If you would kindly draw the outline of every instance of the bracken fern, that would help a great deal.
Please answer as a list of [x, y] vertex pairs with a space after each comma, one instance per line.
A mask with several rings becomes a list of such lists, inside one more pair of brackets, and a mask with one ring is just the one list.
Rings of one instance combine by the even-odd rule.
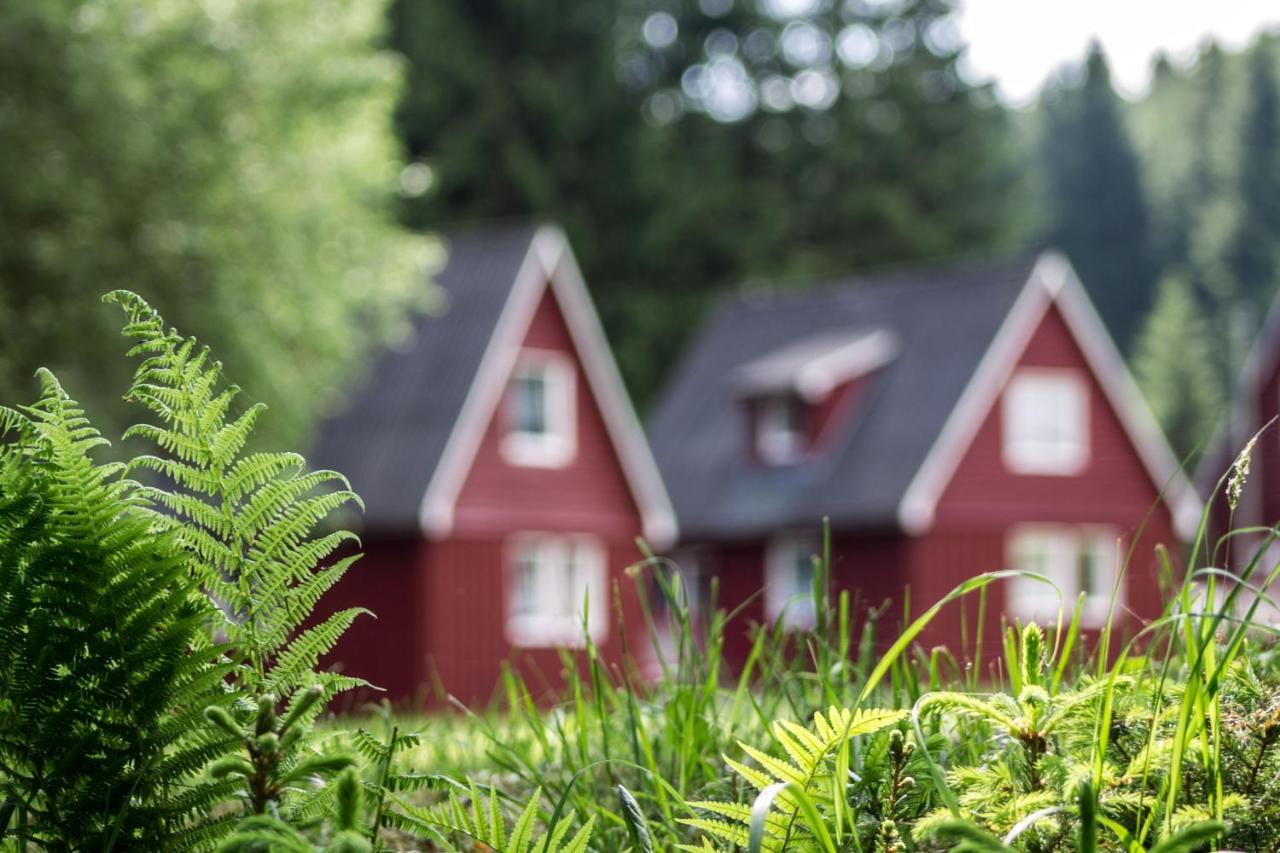
[[233, 667], [219, 658], [220, 650], [199, 639], [212, 609], [190, 579], [189, 564], [172, 533], [160, 529], [137, 484], [121, 477], [120, 464], [97, 465], [89, 454], [105, 443], [49, 371], [39, 372], [43, 395], [34, 406], [0, 410], [0, 428], [10, 440], [0, 451], [0, 799], [8, 803], [15, 837], [50, 850], [147, 850], [201, 847], [218, 834], [221, 821], [207, 818], [227, 787], [201, 780], [203, 765], [230, 748], [227, 740], [203, 726], [202, 709], [229, 702], [222, 681]]
[[294, 452], [245, 452], [255, 423], [266, 406], [255, 403], [233, 418], [231, 413], [240, 388], [223, 383], [220, 365], [196, 339], [165, 328], [162, 318], [140, 296], [117, 290], [104, 298], [123, 306], [129, 318], [123, 334], [136, 340], [129, 354], [142, 358], [127, 397], [148, 409], [157, 422], [134, 425], [124, 435], [146, 439], [161, 452], [134, 457], [127, 471], [147, 470], [165, 481], [143, 488], [144, 493], [166, 511], [156, 518], [170, 527], [181, 546], [194, 556], [200, 583], [227, 615], [220, 627], [241, 667], [236, 676], [251, 695], [288, 696], [316, 681], [324, 686], [327, 695], [363, 683], [353, 678], [313, 671], [322, 657], [363, 609], [345, 609], [310, 627], [303, 628], [320, 597], [340, 580], [357, 556], [325, 562], [356, 536], [345, 530], [317, 533], [328, 516], [345, 505], [360, 502], [343, 476], [333, 471], [306, 471], [304, 459]]
[[[788, 757], [780, 758], [742, 742], [739, 747], [759, 765], [757, 769], [726, 756], [724, 762], [760, 794], [754, 807], [739, 803], [694, 800], [687, 805], [713, 816], [685, 818], [680, 821], [732, 845], [749, 846], [754, 815], [762, 850], [795, 850], [818, 849], [814, 837], [827, 835], [826, 821], [841, 824], [840, 811], [846, 806], [850, 739], [874, 733], [905, 719], [906, 711], [873, 709], [850, 710], [831, 706], [826, 712], [815, 712], [811, 729], [788, 720], [775, 720], [770, 728], [774, 738]], [[818, 822], [811, 820], [814, 803], [826, 805]], [[697, 847], [685, 845], [681, 849], [697, 851], [706, 848], [706, 839]]]
[[543, 834], [538, 831], [538, 812], [542, 794], [541, 789], [536, 789], [521, 812], [509, 826], [503, 814], [496, 789], [490, 788], [487, 798], [475, 784], [471, 783], [464, 797], [452, 789], [444, 802], [424, 809], [400, 800], [401, 813], [406, 823], [447, 845], [449, 836], [462, 836], [497, 853], [584, 853], [590, 840], [595, 818], [591, 817], [570, 837], [573, 821], [573, 813], [555, 820]]

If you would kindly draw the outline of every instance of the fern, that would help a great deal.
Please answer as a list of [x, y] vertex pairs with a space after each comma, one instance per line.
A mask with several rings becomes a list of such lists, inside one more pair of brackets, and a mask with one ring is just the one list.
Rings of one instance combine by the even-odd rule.
[[[386, 735], [381, 739], [365, 729], [356, 729], [341, 736], [362, 760], [362, 790], [370, 805], [364, 833], [376, 851], [384, 849], [380, 836], [383, 830], [410, 828], [407, 819], [391, 809], [393, 795], [427, 791], [445, 791], [459, 783], [442, 775], [417, 772], [401, 768], [399, 758], [421, 744], [421, 736], [415, 732], [402, 732], [387, 707], [378, 708], [386, 727]], [[333, 810], [334, 786], [324, 786], [295, 804], [289, 815], [291, 820], [304, 823]]]
[[289, 824], [273, 816], [257, 815], [245, 819], [237, 827], [234, 833], [217, 847], [218, 853], [261, 853], [266, 850], [275, 853], [371, 853], [373, 846], [359, 830], [361, 806], [361, 787], [354, 768], [347, 768], [334, 785], [336, 792], [332, 817], [333, 837], [327, 845], [317, 847], [302, 833]]
[[[769, 792], [764, 827], [763, 847], [767, 850], [804, 850], [813, 845], [809, 835], [817, 828], [803, 825], [798, 819], [802, 810], [799, 798], [784, 788], [770, 790], [772, 786], [795, 785], [802, 795], [834, 805], [835, 797], [844, 798], [843, 779], [832, 785], [838, 751], [853, 738], [877, 732], [904, 719], [907, 712], [898, 710], [860, 709], [856, 711], [832, 707], [814, 714], [812, 727], [807, 728], [786, 720], [775, 720], [770, 730], [786, 757], [778, 757], [740, 742], [741, 749], [759, 765], [757, 769], [726, 756], [726, 764], [760, 793]], [[753, 808], [740, 804], [711, 801], [691, 801], [688, 806], [714, 816], [680, 819], [682, 823], [732, 845], [746, 846]], [[695, 850], [699, 848], [686, 846], [680, 849]]]
[[448, 835], [459, 835], [492, 849], [496, 853], [585, 853], [596, 817], [590, 816], [573, 836], [568, 837], [573, 821], [572, 814], [559, 819], [543, 833], [539, 833], [537, 827], [541, 788], [536, 789], [514, 822], [508, 825], [502, 813], [496, 790], [491, 787], [487, 797], [472, 782], [469, 787], [465, 799], [454, 790], [449, 791], [446, 801], [427, 808], [417, 807], [398, 798], [398, 804], [407, 824], [447, 843]]
[[199, 846], [219, 832], [218, 822], [205, 817], [227, 793], [226, 786], [202, 780], [202, 767], [228, 750], [229, 742], [203, 727], [200, 709], [229, 702], [222, 681], [232, 669], [201, 636], [212, 609], [189, 579], [189, 563], [172, 533], [162, 530], [137, 484], [121, 477], [120, 464], [95, 465], [90, 453], [106, 443], [48, 370], [38, 374], [43, 394], [34, 406], [0, 410], [0, 427], [11, 440], [0, 449], [0, 794], [18, 814], [16, 837], [52, 849], [180, 849]]
[[155, 521], [168, 525], [177, 541], [193, 558], [199, 583], [227, 615], [220, 628], [240, 665], [237, 680], [253, 697], [289, 694], [312, 683], [321, 683], [327, 696], [363, 682], [314, 669], [362, 609], [348, 608], [302, 631], [319, 597], [341, 579], [357, 557], [349, 556], [326, 563], [357, 538], [350, 531], [317, 532], [334, 511], [360, 501], [340, 474], [330, 471], [306, 472], [303, 457], [292, 453], [245, 453], [255, 424], [265, 407], [255, 403], [233, 418], [232, 410], [240, 389], [223, 381], [220, 364], [194, 339], [165, 328], [162, 318], [140, 296], [117, 290], [104, 298], [121, 305], [129, 318], [123, 334], [136, 340], [129, 355], [142, 358], [127, 397], [146, 408], [156, 421], [132, 426], [125, 436], [142, 438], [156, 447], [158, 453], [138, 456], [129, 463], [129, 472], [145, 471], [160, 478], [160, 483], [141, 491], [163, 509]]

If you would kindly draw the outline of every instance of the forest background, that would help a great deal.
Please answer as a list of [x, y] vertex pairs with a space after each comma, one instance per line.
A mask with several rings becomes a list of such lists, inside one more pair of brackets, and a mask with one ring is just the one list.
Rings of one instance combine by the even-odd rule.
[[0, 396], [27, 398], [36, 364], [51, 365], [110, 429], [122, 416], [109, 388], [120, 386], [114, 316], [92, 297], [118, 286], [141, 292], [178, 324], [212, 344], [255, 399], [273, 402], [271, 443], [302, 441], [379, 345], [404, 333], [412, 313], [440, 308], [427, 281], [443, 258], [432, 235], [444, 229], [529, 216], [560, 222], [568, 232], [639, 407], [647, 407], [699, 319], [720, 294], [741, 288], [813, 286], [838, 275], [892, 264], [1012, 253], [1050, 244], [1069, 254], [1179, 452], [1192, 453], [1209, 438], [1276, 288], [1280, 253], [1280, 36], [1265, 33], [1240, 53], [1205, 42], [1191, 63], [1156, 58], [1149, 90], [1136, 101], [1117, 96], [1100, 47], [1059, 73], [1031, 106], [1013, 110], [967, 72], [954, 7], [944, 0], [861, 0], [785, 4], [698, 0], [395, 0], [390, 4], [328, 0], [158, 0], [133, 7], [83, 0], [48, 0], [0, 7]]

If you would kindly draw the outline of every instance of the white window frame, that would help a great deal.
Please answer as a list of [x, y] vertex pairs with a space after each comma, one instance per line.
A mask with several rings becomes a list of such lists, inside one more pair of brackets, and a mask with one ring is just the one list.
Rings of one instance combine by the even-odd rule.
[[794, 410], [798, 420], [803, 418], [803, 402], [789, 395], [767, 395], [758, 399], [755, 406], [753, 420], [755, 451], [760, 460], [767, 464], [780, 466], [795, 463], [804, 455], [806, 439], [803, 423], [797, 424], [795, 429], [787, 429], [788, 410]]
[[[1101, 627], [1105, 623], [1114, 595], [1117, 612], [1125, 606], [1125, 585], [1121, 582], [1117, 587], [1123, 556], [1116, 529], [1101, 525], [1021, 525], [1010, 531], [1007, 546], [1009, 568], [1032, 571], [1049, 578], [1055, 586], [1051, 587], [1041, 581], [1020, 577], [1011, 578], [1007, 586], [1006, 612], [1025, 621], [1033, 620], [1043, 625], [1056, 623], [1060, 605], [1065, 618], [1070, 618], [1081, 590], [1080, 578], [1081, 556], [1091, 554], [1095, 578], [1081, 611], [1081, 625], [1087, 628]], [[1044, 554], [1043, 564], [1038, 566], [1028, 559], [1028, 553], [1036, 550]]]
[[765, 611], [769, 622], [781, 621], [782, 626], [789, 629], [804, 630], [812, 629], [816, 623], [816, 606], [812, 596], [812, 582], [803, 590], [797, 582], [796, 567], [802, 559], [811, 562], [813, 557], [822, 552], [817, 536], [797, 533], [779, 536], [768, 541], [765, 552]]
[[[1002, 395], [1003, 462], [1009, 470], [1018, 474], [1068, 476], [1080, 473], [1088, 463], [1090, 448], [1089, 386], [1080, 371], [1072, 369], [1046, 368], [1020, 368], [1014, 372]], [[1026, 409], [1033, 406], [1065, 406], [1067, 411], [1061, 414], [1073, 421], [1065, 438], [1049, 439], [1024, 434], [1028, 418]]]
[[[508, 463], [522, 467], [560, 468], [572, 462], [576, 454], [576, 372], [572, 361], [567, 354], [551, 350], [526, 350], [520, 352], [508, 384], [503, 406], [507, 416], [507, 430], [501, 441], [501, 453]], [[516, 380], [535, 371], [542, 373], [544, 386], [546, 431], [539, 433], [524, 432], [516, 428], [512, 411], [512, 393]]]
[[[604, 642], [608, 633], [607, 592], [607, 550], [597, 537], [579, 534], [521, 533], [511, 537], [507, 547], [504, 593], [506, 617], [505, 636], [514, 645], [530, 649], [560, 646], [579, 647], [586, 644], [583, 629], [583, 605], [587, 606], [587, 634], [594, 643]], [[523, 611], [519, 589], [522, 564], [531, 560], [534, 574], [530, 593], [533, 598], [531, 612]], [[581, 573], [576, 579], [570, 576], [571, 570]]]

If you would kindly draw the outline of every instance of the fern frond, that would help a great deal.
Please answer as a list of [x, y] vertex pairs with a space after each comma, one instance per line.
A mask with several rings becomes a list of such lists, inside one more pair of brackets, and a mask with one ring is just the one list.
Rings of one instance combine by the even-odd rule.
[[[739, 748], [760, 767], [756, 769], [724, 755], [727, 765], [760, 793], [775, 784], [795, 785], [806, 799], [830, 802], [831, 796], [844, 796], [840, 787], [828, 784], [836, 770], [835, 756], [851, 739], [879, 731], [903, 720], [908, 714], [903, 710], [869, 709], [854, 710], [833, 706], [814, 714], [811, 729], [790, 721], [778, 720], [771, 723], [770, 730], [788, 758], [779, 758], [739, 740]], [[800, 798], [784, 788], [772, 795], [765, 823], [765, 845], [784, 843], [795, 849], [802, 849], [811, 842], [810, 831], [801, 818]], [[680, 821], [731, 843], [746, 845], [753, 807], [743, 804], [697, 800], [689, 805], [702, 811], [721, 816], [716, 818], [690, 818]]]
[[742, 848], [746, 848], [749, 841], [749, 832], [745, 825], [738, 823], [711, 818], [679, 818], [678, 823], [700, 830], [708, 835]]
[[204, 724], [187, 710], [227, 700], [223, 680], [231, 670], [209, 642], [199, 639], [213, 609], [197, 592], [178, 538], [154, 517], [137, 482], [125, 478], [121, 464], [96, 465], [89, 453], [105, 443], [51, 373], [40, 371], [41, 398], [33, 406], [0, 411], [10, 442], [0, 447], [0, 717], [0, 760], [10, 790], [20, 789], [31, 839], [44, 847], [85, 849], [116, 845], [151, 850], [167, 844], [170, 837], [212, 839], [222, 832], [219, 821], [208, 817], [227, 790], [203, 778], [203, 765], [227, 752], [226, 741], [205, 737]]
[[1017, 729], [1015, 709], [1001, 706], [1006, 702], [1013, 701], [1001, 694], [986, 698], [969, 694], [949, 691], [937, 691], [922, 697], [918, 704], [920, 711], [940, 709], [969, 714], [1006, 729]]
[[[246, 667], [238, 674], [252, 690], [284, 694], [309, 681], [315, 667], [360, 610], [348, 610], [313, 628], [297, 633], [320, 598], [355, 561], [349, 557], [330, 567], [323, 563], [354, 535], [344, 532], [317, 534], [317, 528], [341, 506], [361, 503], [341, 474], [330, 471], [306, 472], [303, 458], [294, 453], [245, 453], [265, 406], [254, 403], [233, 414], [240, 390], [223, 379], [221, 366], [197, 340], [166, 328], [160, 315], [137, 295], [117, 290], [105, 298], [123, 307], [127, 318], [123, 333], [135, 341], [129, 353], [140, 359], [128, 397], [150, 411], [156, 422], [133, 425], [125, 434], [147, 440], [162, 452], [137, 458], [131, 466], [160, 475], [167, 483], [150, 487], [143, 493], [159, 507], [181, 543], [193, 557], [202, 586], [230, 617], [221, 627]], [[353, 682], [330, 679], [326, 682], [332, 689]]]
[[487, 798], [472, 782], [465, 803], [455, 790], [450, 790], [445, 801], [426, 808], [395, 798], [399, 811], [389, 820], [390, 824], [439, 835], [462, 835], [498, 853], [540, 853], [545, 844], [549, 853], [583, 853], [590, 840], [595, 817], [588, 819], [566, 844], [563, 840], [572, 825], [574, 815], [570, 813], [541, 835], [537, 833], [541, 788], [536, 789], [509, 828], [501, 812], [496, 789], [490, 788]]

